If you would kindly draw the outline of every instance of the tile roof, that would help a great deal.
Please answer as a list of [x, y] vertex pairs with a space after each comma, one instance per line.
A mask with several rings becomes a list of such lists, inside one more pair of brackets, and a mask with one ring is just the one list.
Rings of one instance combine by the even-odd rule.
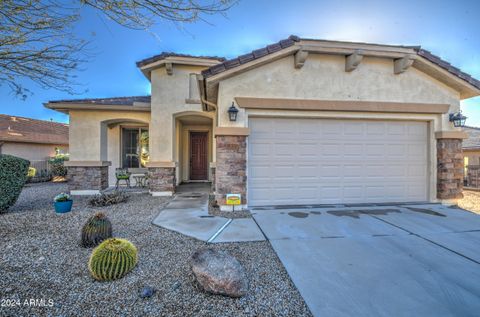
[[276, 52], [294, 45], [296, 42], [301, 41], [299, 37], [293, 35], [288, 38], [267, 46], [229, 60], [225, 61], [224, 62], [213, 66], [203, 71], [202, 70], [202, 75], [207, 78], [225, 71], [239, 66], [254, 60]]
[[[288, 47], [292, 46], [297, 42], [304, 40], [315, 40], [313, 39], [304, 39], [294, 35], [292, 35], [286, 39], [265, 47], [226, 61], [222, 63], [213, 66], [201, 72], [205, 78], [207, 78], [233, 68], [237, 67], [241, 65]], [[474, 78], [470, 75], [453, 66], [444, 60], [419, 46], [386, 45], [376, 44], [377, 45], [404, 48], [410, 48], [416, 51], [418, 55], [426, 59], [479, 89], [480, 89], [480, 81]], [[344, 43], [363, 44], [372, 44], [370, 43], [346, 42]], [[329, 42], [341, 42], [339, 41], [326, 41]]]
[[65, 145], [69, 143], [68, 137], [69, 133], [69, 129], [68, 124], [34, 119], [0, 114], [0, 141], [36, 143]]
[[480, 127], [475, 127], [465, 126], [463, 130], [465, 132], [468, 134], [468, 138], [463, 140], [463, 148], [466, 149], [480, 149]]
[[162, 52], [161, 54], [150, 57], [137, 62], [136, 63], [137, 67], [141, 67], [163, 59], [169, 57], [180, 57], [193, 58], [206, 59], [217, 60], [222, 62], [226, 60], [224, 57], [212, 56], [197, 56], [185, 54], [181, 54], [170, 52]]
[[151, 96], [131, 96], [127, 97], [122, 97], [100, 98], [79, 99], [63, 100], [57, 100], [47, 102], [52, 104], [59, 103], [87, 104], [110, 105], [120, 105], [133, 106], [133, 102], [139, 102], [150, 103], [151, 99]]

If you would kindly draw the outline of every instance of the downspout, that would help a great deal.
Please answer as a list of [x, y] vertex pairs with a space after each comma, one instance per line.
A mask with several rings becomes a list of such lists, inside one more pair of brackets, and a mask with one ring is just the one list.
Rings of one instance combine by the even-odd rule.
[[[202, 103], [202, 104], [207, 105], [213, 107], [215, 111], [218, 109], [217, 105], [211, 102], [206, 99], [206, 83], [203, 76], [201, 74], [197, 74], [197, 81], [200, 94], [200, 99]], [[205, 111], [208, 111], [208, 109], [205, 109]]]

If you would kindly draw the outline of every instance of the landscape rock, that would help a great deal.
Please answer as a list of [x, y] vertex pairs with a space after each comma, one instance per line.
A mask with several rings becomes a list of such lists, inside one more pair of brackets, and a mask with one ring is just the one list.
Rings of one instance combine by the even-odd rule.
[[214, 294], [224, 295], [231, 297], [242, 297], [248, 292], [248, 282], [245, 270], [238, 260], [225, 251], [219, 251], [212, 249], [203, 249], [195, 252], [191, 259], [191, 268], [196, 281], [204, 291]]
[[140, 292], [139, 296], [142, 298], [147, 298], [151, 297], [155, 294], [156, 290], [153, 288], [149, 286], [144, 286], [140, 291]]

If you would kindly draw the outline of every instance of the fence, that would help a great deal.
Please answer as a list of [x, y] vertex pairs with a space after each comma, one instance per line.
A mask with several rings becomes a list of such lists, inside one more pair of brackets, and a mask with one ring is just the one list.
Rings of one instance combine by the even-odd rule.
[[42, 182], [51, 180], [52, 175], [51, 168], [51, 164], [46, 160], [31, 160], [30, 163], [30, 167], [36, 168], [36, 172], [34, 176], [28, 180], [31, 182]]
[[480, 165], [468, 165], [465, 169], [465, 179], [464, 186], [467, 187], [476, 188], [480, 188]]

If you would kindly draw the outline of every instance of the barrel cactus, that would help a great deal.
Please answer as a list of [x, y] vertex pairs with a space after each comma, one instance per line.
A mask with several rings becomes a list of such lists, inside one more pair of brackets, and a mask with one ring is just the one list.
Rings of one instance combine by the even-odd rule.
[[115, 280], [123, 277], [134, 268], [138, 260], [136, 247], [132, 243], [125, 239], [117, 238], [111, 238], [106, 240], [93, 250], [88, 265], [89, 265], [89, 269], [92, 275], [96, 280], [105, 281]]
[[91, 247], [95, 247], [103, 241], [107, 239], [112, 237], [112, 225], [108, 218], [102, 213], [96, 213], [94, 216], [90, 217], [83, 227], [81, 234], [81, 245], [86, 248]]

